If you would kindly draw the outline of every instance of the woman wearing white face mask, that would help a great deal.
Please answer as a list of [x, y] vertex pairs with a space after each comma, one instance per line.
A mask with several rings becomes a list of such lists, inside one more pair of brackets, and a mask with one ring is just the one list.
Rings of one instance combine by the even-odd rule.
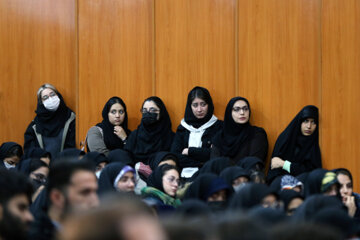
[[24, 146], [25, 157], [34, 148], [39, 147], [51, 153], [52, 156], [55, 156], [64, 149], [69, 148], [75, 148], [75, 114], [71, 109], [67, 107], [61, 95], [53, 85], [49, 84], [44, 84], [39, 89], [37, 93], [37, 98], [38, 102], [36, 111], [36, 117], [29, 125], [25, 133], [24, 137], [25, 141]]

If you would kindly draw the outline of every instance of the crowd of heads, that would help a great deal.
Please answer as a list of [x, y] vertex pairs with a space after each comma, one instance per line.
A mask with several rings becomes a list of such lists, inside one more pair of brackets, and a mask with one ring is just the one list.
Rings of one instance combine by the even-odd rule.
[[[142, 117], [140, 125], [132, 133], [128, 128], [127, 107], [121, 98], [113, 97], [107, 101], [102, 112], [103, 121], [96, 125], [100, 130], [104, 151], [89, 151], [95, 145], [91, 138], [86, 152], [75, 148], [51, 148], [50, 152], [41, 146], [23, 147], [15, 142], [5, 142], [0, 147], [0, 239], [42, 239], [79, 240], [83, 239], [174, 240], [178, 239], [201, 240], [265, 239], [348, 239], [360, 237], [360, 196], [353, 191], [354, 180], [350, 171], [344, 168], [328, 170], [321, 167], [321, 158], [318, 143], [318, 109], [314, 106], [305, 106], [279, 137], [275, 145], [268, 172], [264, 161], [261, 157], [267, 154], [267, 140], [263, 146], [266, 150], [257, 155], [246, 156], [246, 152], [237, 151], [254, 135], [264, 136], [264, 130], [250, 124], [251, 109], [248, 100], [242, 97], [232, 98], [227, 105], [221, 130], [213, 136], [213, 145], [206, 146], [207, 142], [202, 143], [202, 136], [208, 127], [216, 126], [217, 118], [213, 115], [214, 107], [210, 94], [205, 88], [195, 87], [189, 92], [184, 117], [178, 131], [190, 131], [186, 137], [186, 146], [177, 153], [171, 145], [175, 135], [172, 131], [170, 117], [162, 100], [157, 97], [149, 97], [144, 101], [140, 110]], [[37, 128], [45, 118], [52, 119], [51, 111], [56, 115], [59, 108], [69, 117], [71, 113], [67, 111], [61, 95], [52, 85], [46, 84], [39, 89], [37, 114], [46, 116], [37, 120]], [[56, 138], [62, 134], [49, 128], [39, 128], [39, 133]], [[195, 157], [205, 153], [208, 159], [200, 164], [191, 165]], [[311, 164], [304, 166], [300, 160], [305, 158], [312, 159]], [[200, 154], [196, 150], [202, 148], [206, 150]]]

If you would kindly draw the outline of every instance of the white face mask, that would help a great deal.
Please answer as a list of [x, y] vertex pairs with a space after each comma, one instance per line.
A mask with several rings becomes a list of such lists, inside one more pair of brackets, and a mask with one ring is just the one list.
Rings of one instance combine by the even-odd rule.
[[43, 102], [43, 104], [47, 110], [52, 111], [56, 111], [58, 109], [60, 102], [60, 100], [58, 96], [53, 96], [55, 97], [50, 97]]
[[95, 174], [97, 178], [98, 180], [100, 176], [100, 175], [102, 171], [103, 170], [99, 170], [99, 171], [95, 173]]
[[15, 165], [12, 165], [4, 161], [4, 164], [7, 169], [15, 168]]
[[246, 186], [247, 183], [243, 182], [245, 183], [238, 184], [240, 185], [233, 186], [233, 188], [235, 192], [239, 192], [244, 186]]

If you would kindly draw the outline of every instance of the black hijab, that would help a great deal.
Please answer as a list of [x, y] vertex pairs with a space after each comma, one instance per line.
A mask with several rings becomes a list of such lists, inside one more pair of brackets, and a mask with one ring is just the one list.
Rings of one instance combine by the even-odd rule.
[[108, 116], [108, 114], [111, 108], [114, 104], [118, 103], [124, 108], [125, 116], [123, 123], [120, 126], [123, 128], [127, 135], [130, 134], [130, 130], [128, 128], [128, 116], [125, 104], [121, 98], [114, 96], [107, 101], [102, 111], [103, 122], [97, 124], [96, 126], [102, 128], [103, 132], [104, 142], [106, 146], [109, 150], [111, 150], [119, 148], [123, 148], [124, 145], [122, 140], [115, 134], [114, 133], [114, 125], [110, 123]]
[[261, 204], [262, 201], [266, 196], [270, 194], [274, 194], [274, 193], [268, 186], [264, 184], [254, 183], [248, 183], [242, 188], [237, 192], [236, 192], [231, 201], [229, 206], [231, 210], [248, 210], [256, 206]]
[[132, 158], [131, 153], [128, 152], [122, 149], [117, 149], [110, 151], [107, 157], [110, 163], [115, 162], [121, 162], [127, 165], [133, 166], [134, 164], [134, 162]]
[[14, 142], [4, 142], [0, 147], [0, 168], [5, 168], [4, 162], [3, 161], [7, 156], [10, 150], [15, 147], [17, 146], [20, 147], [21, 150], [22, 148], [18, 143]]
[[109, 161], [107, 157], [102, 153], [96, 152], [90, 152], [86, 154], [83, 159], [90, 162], [96, 166], [102, 162], [109, 163]]
[[222, 172], [221, 170], [220, 177], [222, 178], [231, 186], [233, 185], [233, 181], [238, 178], [241, 177], [245, 177], [249, 179], [250, 181], [250, 177], [248, 171], [238, 166], [233, 166], [225, 168]]
[[149, 176], [147, 180], [147, 184], [149, 187], [153, 187], [165, 193], [164, 189], [163, 188], [163, 181], [162, 179], [166, 172], [172, 169], [175, 169], [176, 171], [176, 167], [166, 164], [165, 164], [156, 168]]
[[[224, 121], [224, 125], [223, 129], [216, 134], [214, 138], [214, 145], [219, 148], [220, 153], [222, 156], [235, 157], [241, 147], [251, 136], [253, 134], [254, 128], [250, 123], [251, 110], [248, 100], [242, 97], [234, 97], [228, 102], [225, 112]], [[249, 120], [247, 123], [241, 124], [236, 123], [233, 119], [232, 114], [234, 104], [240, 100], [245, 101], [249, 109]]]
[[222, 172], [221, 171], [228, 167], [232, 165], [232, 163], [230, 159], [226, 157], [216, 157], [218, 158], [214, 158], [209, 161], [207, 161], [199, 171], [199, 175], [206, 173], [213, 173], [217, 175], [218, 175]]
[[[186, 123], [194, 127], [194, 128], [198, 128], [210, 120], [213, 115], [214, 111], [214, 107], [212, 99], [208, 90], [207, 89], [202, 87], [197, 86], [192, 89], [188, 95], [187, 102], [185, 110], [185, 114], [184, 119]], [[205, 101], [208, 105], [208, 111], [205, 117], [201, 119], [196, 118], [194, 114], [193, 113], [191, 106], [192, 102], [195, 98], [199, 98]]]
[[158, 152], [154, 155], [153, 155], [149, 161], [149, 165], [152, 170], [155, 170], [161, 162], [169, 159], [173, 160], [176, 164], [177, 167], [179, 161], [177, 155], [173, 153], [164, 151], [160, 151], [162, 152]]
[[[292, 163], [301, 163], [304, 161], [309, 161], [316, 168], [321, 168], [321, 156], [319, 144], [319, 117], [318, 108], [312, 105], [308, 105], [303, 108], [296, 116], [287, 127], [280, 135], [277, 140], [273, 152], [272, 157], [279, 157], [282, 159], [288, 160]], [[312, 135], [308, 136], [304, 136], [301, 131], [301, 125], [303, 121], [308, 118], [313, 118], [317, 126], [315, 130]], [[288, 173], [284, 170], [280, 169], [274, 169], [269, 172], [269, 178], [273, 178], [279, 175], [282, 175]]]
[[100, 175], [98, 183], [99, 187], [98, 191], [100, 195], [101, 194], [105, 194], [104, 193], [116, 191], [114, 187], [114, 182], [120, 171], [127, 165], [121, 162], [113, 162], [115, 163], [110, 163], [105, 166]]
[[185, 195], [184, 199], [197, 199], [202, 201], [207, 202], [208, 197], [209, 197], [214, 193], [221, 190], [226, 190], [228, 197], [231, 193], [232, 195], [233, 190], [231, 186], [226, 183], [223, 179], [212, 173], [205, 173], [196, 178], [196, 179], [189, 187], [186, 192]]
[[38, 99], [37, 109], [35, 110], [36, 116], [34, 120], [36, 126], [36, 131], [42, 135], [48, 137], [53, 137], [57, 136], [64, 127], [66, 122], [70, 117], [72, 110], [66, 106], [62, 96], [59, 92], [55, 91], [60, 100], [59, 108], [55, 111], [50, 111], [46, 109], [41, 99]]
[[287, 211], [288, 209], [288, 207], [292, 200], [296, 198], [300, 198], [300, 199], [304, 200], [304, 198], [300, 193], [293, 190], [284, 190], [279, 193], [279, 195], [281, 200], [283, 201], [284, 205], [284, 210]]
[[157, 106], [160, 110], [159, 114], [160, 114], [159, 120], [155, 121], [154, 123], [148, 124], [144, 124], [143, 118], [137, 130], [131, 134], [130, 144], [134, 146], [134, 149], [128, 149], [133, 152], [137, 158], [150, 157], [147, 155], [160, 151], [165, 151], [170, 149], [174, 135], [171, 128], [171, 121], [167, 110], [162, 100], [159, 97], [153, 96], [146, 99], [142, 105], [143, 106], [145, 102], [149, 101], [153, 101]]

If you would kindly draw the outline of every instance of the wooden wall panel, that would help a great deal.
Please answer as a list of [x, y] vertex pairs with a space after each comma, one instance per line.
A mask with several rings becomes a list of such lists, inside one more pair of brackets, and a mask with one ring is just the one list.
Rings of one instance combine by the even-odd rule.
[[322, 53], [323, 65], [322, 78], [323, 106], [322, 110], [323, 116], [323, 129], [322, 152], [325, 162], [325, 167], [332, 169], [333, 168], [344, 167], [349, 169], [353, 173], [355, 181], [355, 191], [360, 192], [360, 165], [359, 161], [360, 151], [360, 131], [359, 127], [360, 117], [360, 110], [359, 106], [360, 100], [360, 80], [359, 82], [360, 71], [360, 1], [356, 0], [340, 1], [342, 0], [323, 0], [322, 21]]
[[172, 120], [173, 127], [174, 131], [183, 117], [188, 93], [193, 87], [198, 85], [208, 88], [211, 94], [215, 105], [215, 114], [221, 119], [223, 119], [224, 111], [228, 100], [235, 95], [235, 12], [236, 0], [230, 0], [226, 1], [220, 0], [180, 0], [176, 1], [158, 0], [155, 3], [156, 50], [155, 54], [156, 64], [156, 94], [162, 98], [165, 102]]
[[251, 104], [252, 110], [251, 123], [263, 127], [267, 132], [270, 145], [268, 156], [271, 156], [274, 144], [278, 136], [301, 109], [305, 105], [311, 104], [316, 105], [321, 109], [321, 96], [320, 92], [321, 74], [321, 41], [320, 34], [321, 0], [310, 1], [296, 0], [291, 1], [285, 0], [239, 0], [238, 7], [239, 18], [238, 23], [238, 94], [247, 98]]
[[80, 140], [84, 139], [89, 128], [98, 122], [102, 120], [101, 113], [105, 102], [111, 97], [116, 95], [122, 98], [127, 105], [129, 117], [129, 125], [133, 130], [138, 124], [141, 116], [139, 111], [144, 98], [153, 95], [153, 0], [108, 0], [104, 1], [92, 0], [79, 1], [79, 100], [79, 130], [78, 135]]
[[69, 0], [55, 1], [51, 0], [0, 0], [0, 7], [0, 110], [1, 114], [0, 123], [0, 142], [13, 141], [23, 144], [24, 140], [24, 133], [27, 126], [34, 117], [37, 103], [36, 92], [41, 85], [46, 82], [54, 84], [62, 94], [67, 104], [75, 111], [76, 104], [75, 65], [75, 12], [75, 0]]

